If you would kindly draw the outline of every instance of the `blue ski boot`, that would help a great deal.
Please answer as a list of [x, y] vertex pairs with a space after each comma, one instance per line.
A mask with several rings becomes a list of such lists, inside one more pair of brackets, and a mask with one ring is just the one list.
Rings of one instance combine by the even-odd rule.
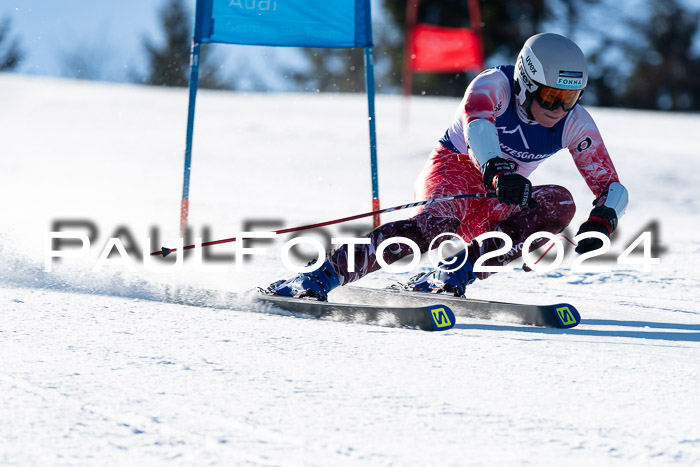
[[464, 264], [456, 270], [449, 272], [442, 271], [438, 269], [428, 272], [421, 273], [411, 278], [405, 288], [407, 290], [434, 293], [451, 293], [455, 296], [463, 298], [466, 287], [476, 280], [473, 270], [473, 265], [470, 259], [466, 256], [467, 250], [462, 250], [461, 252], [443, 262], [441, 262], [437, 265], [442, 268], [449, 269], [456, 265]]
[[320, 268], [312, 272], [302, 273], [288, 280], [281, 280], [274, 283], [269, 286], [266, 292], [272, 294], [280, 296], [302, 298], [314, 298], [320, 301], [327, 301], [327, 296], [329, 292], [340, 285], [340, 281], [336, 273], [327, 259]]

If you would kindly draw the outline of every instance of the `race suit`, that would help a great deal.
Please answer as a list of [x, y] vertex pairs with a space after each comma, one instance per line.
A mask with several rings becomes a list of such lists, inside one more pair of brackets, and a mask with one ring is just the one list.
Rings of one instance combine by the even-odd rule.
[[[593, 118], [578, 104], [550, 129], [529, 120], [515, 99], [513, 75], [514, 66], [499, 66], [485, 71], [475, 78], [467, 89], [452, 124], [433, 150], [415, 185], [414, 200], [423, 200], [466, 193], [486, 193], [479, 163], [467, 144], [465, 132], [468, 123], [475, 119], [487, 119], [496, 125], [502, 157], [517, 163], [516, 173], [527, 177], [546, 159], [565, 147], [569, 150], [576, 166], [593, 193], [596, 205], [604, 204], [610, 184], [620, 181]], [[432, 204], [417, 209], [410, 219], [384, 224], [368, 234], [371, 244], [354, 246], [355, 271], [348, 271], [348, 246], [344, 245], [329, 254], [329, 260], [338, 275], [341, 285], [354, 281], [379, 268], [376, 258], [377, 246], [387, 239], [399, 236], [411, 239], [418, 245], [422, 253], [427, 251], [433, 239], [441, 233], [449, 232], [458, 234], [469, 245], [469, 257], [473, 262], [484, 253], [502, 247], [502, 241], [491, 237], [479, 245], [474, 239], [485, 232], [500, 231], [509, 236], [514, 246], [507, 254], [489, 259], [483, 265], [496, 266], [507, 264], [522, 255], [522, 244], [531, 234], [541, 231], [560, 233], [572, 220], [576, 209], [572, 196], [566, 188], [555, 185], [533, 186], [532, 197], [537, 203], [536, 207], [509, 206], [491, 198], [473, 198]], [[413, 253], [407, 245], [395, 244], [383, 252], [383, 260], [389, 264]], [[547, 240], [541, 238], [530, 247], [535, 250]], [[476, 276], [482, 279], [493, 273], [477, 272]], [[441, 243], [437, 240], [431, 247], [436, 247]]]

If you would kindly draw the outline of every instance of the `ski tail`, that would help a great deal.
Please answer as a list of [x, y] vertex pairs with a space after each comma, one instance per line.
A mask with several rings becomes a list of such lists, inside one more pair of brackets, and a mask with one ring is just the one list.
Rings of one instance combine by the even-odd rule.
[[[269, 304], [291, 313], [309, 316], [320, 319], [327, 318], [337, 319], [342, 321], [376, 323], [381, 325], [402, 327], [427, 331], [445, 331], [454, 327], [456, 323], [455, 314], [448, 306], [439, 304], [429, 304], [417, 306], [392, 306], [388, 305], [340, 303], [270, 295], [260, 295], [255, 297], [256, 301]], [[385, 317], [390, 317], [390, 321], [385, 321]]]

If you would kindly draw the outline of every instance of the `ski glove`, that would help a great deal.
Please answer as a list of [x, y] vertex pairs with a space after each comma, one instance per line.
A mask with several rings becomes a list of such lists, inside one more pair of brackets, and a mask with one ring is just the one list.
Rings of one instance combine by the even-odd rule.
[[[587, 232], [599, 232], [609, 237], [615, 229], [617, 225], [617, 216], [616, 211], [612, 208], [604, 206], [600, 206], [593, 209], [587, 221], [582, 224], [579, 229], [577, 235]], [[581, 254], [596, 250], [602, 247], [604, 243], [599, 239], [591, 237], [580, 240], [575, 250], [576, 253]]]
[[499, 202], [509, 205], [514, 205], [524, 207], [528, 206], [532, 207], [536, 206], [536, 202], [531, 198], [532, 190], [532, 184], [527, 178], [515, 173], [516, 165], [512, 162], [500, 157], [494, 157], [486, 162], [482, 168], [484, 186], [488, 189], [496, 191], [496, 196]]

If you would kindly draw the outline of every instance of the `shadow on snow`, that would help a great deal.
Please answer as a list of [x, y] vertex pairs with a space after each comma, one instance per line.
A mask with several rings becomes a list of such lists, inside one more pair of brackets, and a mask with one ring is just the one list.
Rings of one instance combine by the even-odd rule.
[[[557, 329], [525, 326], [478, 324], [460, 323], [455, 325], [455, 329], [497, 331], [510, 331], [541, 334], [564, 334], [582, 336], [609, 337], [617, 337], [680, 342], [700, 342], [700, 332], [682, 332], [686, 331], [700, 331], [700, 325], [690, 324], [649, 322], [641, 321], [593, 320], [582, 320], [583, 327], [568, 329]], [[614, 329], [607, 330], [603, 329], [587, 329], [585, 325], [644, 328], [655, 329], [674, 329], [680, 332], [649, 331], [641, 330], [637, 331]]]

